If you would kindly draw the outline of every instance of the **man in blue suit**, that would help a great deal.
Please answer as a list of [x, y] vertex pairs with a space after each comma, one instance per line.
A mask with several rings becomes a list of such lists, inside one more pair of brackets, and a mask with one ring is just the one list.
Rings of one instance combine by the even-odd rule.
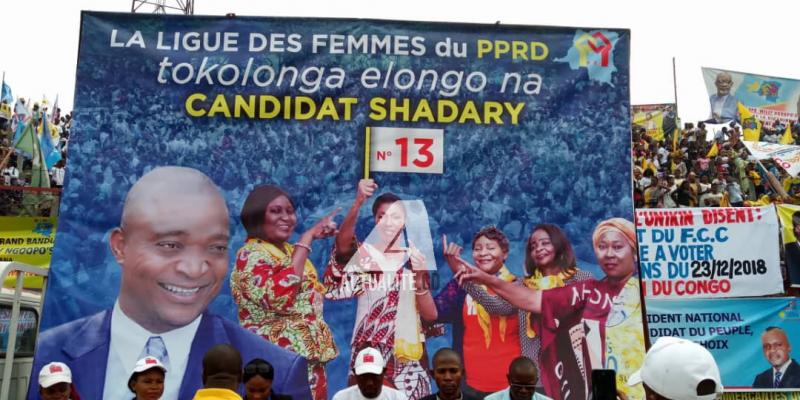
[[[204, 174], [194, 169], [178, 167], [160, 167], [146, 174], [136, 182], [127, 194], [120, 224], [110, 235], [111, 251], [122, 269], [120, 290], [114, 308], [46, 330], [39, 337], [33, 370], [37, 371], [48, 362], [58, 361], [67, 364], [73, 372], [73, 382], [83, 399], [130, 399], [126, 382], [138, 358], [149, 355], [160, 359], [167, 368], [163, 399], [190, 399], [202, 385], [202, 357], [216, 344], [229, 344], [238, 349], [245, 360], [260, 358], [268, 360], [275, 366], [274, 390], [297, 399], [311, 399], [307, 376], [307, 363], [303, 358], [268, 342], [231, 322], [207, 311], [208, 305], [217, 295], [225, 280], [228, 268], [229, 217], [225, 201], [214, 183]], [[33, 376], [27, 397], [34, 400], [38, 392], [38, 381]]]
[[733, 85], [733, 80], [731, 75], [726, 72], [719, 72], [715, 79], [715, 85], [717, 89], [717, 93], [709, 96], [712, 114], [711, 122], [721, 123], [733, 120], [738, 120], [738, 100], [734, 95], [730, 93]]
[[754, 388], [796, 389], [800, 388], [800, 364], [791, 358], [791, 347], [789, 343], [787, 335], [783, 329], [776, 327], [769, 327], [763, 334], [761, 339], [764, 355], [771, 367], [756, 376], [753, 385]]

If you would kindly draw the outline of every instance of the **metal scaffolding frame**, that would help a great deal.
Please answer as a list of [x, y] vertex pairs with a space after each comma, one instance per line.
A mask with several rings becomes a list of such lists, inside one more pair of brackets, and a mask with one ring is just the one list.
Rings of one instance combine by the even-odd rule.
[[131, 10], [132, 13], [142, 12], [145, 13], [149, 12], [158, 14], [177, 13], [188, 15], [194, 15], [194, 0], [133, 0]]

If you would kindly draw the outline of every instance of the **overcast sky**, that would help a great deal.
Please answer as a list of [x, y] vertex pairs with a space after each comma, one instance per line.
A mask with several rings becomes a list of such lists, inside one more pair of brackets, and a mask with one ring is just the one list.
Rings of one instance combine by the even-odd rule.
[[[684, 121], [707, 119], [709, 107], [700, 67], [705, 66], [789, 78], [800, 79], [800, 55], [797, 49], [798, 28], [795, 21], [800, 12], [800, 1], [693, 1], [689, 2], [663, 1], [585, 1], [568, 0], [546, 1], [459, 1], [413, 0], [391, 1], [297, 0], [277, 1], [233, 0], [196, 0], [195, 15], [222, 15], [231, 12], [241, 15], [364, 18], [489, 23], [499, 22], [508, 24], [624, 28], [632, 30], [631, 71], [631, 104], [672, 102], [674, 98], [672, 58], [676, 58], [679, 114]], [[63, 111], [72, 108], [79, 32], [80, 10], [129, 12], [131, 7], [130, 0], [87, 0], [29, 1], [5, 0], [0, 24], [3, 34], [3, 51], [0, 66], [15, 95], [39, 100], [44, 94], [52, 102], [57, 94]]]

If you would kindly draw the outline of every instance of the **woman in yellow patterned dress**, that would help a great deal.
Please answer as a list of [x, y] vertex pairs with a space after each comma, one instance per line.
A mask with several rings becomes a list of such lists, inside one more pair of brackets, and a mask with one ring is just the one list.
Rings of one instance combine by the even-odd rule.
[[301, 235], [294, 245], [287, 243], [296, 228], [297, 218], [293, 202], [285, 192], [276, 186], [265, 185], [254, 188], [245, 201], [241, 213], [241, 220], [247, 232], [247, 240], [238, 251], [234, 268], [231, 275], [231, 291], [239, 309], [238, 316], [241, 325], [271, 342], [299, 354], [308, 360], [310, 389], [315, 400], [327, 400], [327, 381], [324, 364], [339, 355], [329, 327], [324, 321], [322, 311], [324, 289], [318, 279], [316, 269], [309, 259], [313, 241], [335, 235], [337, 226], [332, 221], [333, 213], [326, 216]]

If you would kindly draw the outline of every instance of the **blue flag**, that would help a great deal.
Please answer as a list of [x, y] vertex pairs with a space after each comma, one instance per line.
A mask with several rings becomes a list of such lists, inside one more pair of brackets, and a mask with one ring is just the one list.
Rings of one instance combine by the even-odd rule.
[[22, 135], [27, 124], [23, 121], [19, 121], [16, 126], [16, 128], [12, 143], [17, 143], [22, 136]]
[[3, 81], [2, 85], [2, 89], [0, 92], [0, 101], [5, 100], [9, 105], [12, 104], [14, 99], [12, 93], [10, 86]]
[[61, 158], [61, 154], [59, 150], [55, 148], [50, 131], [50, 127], [47, 116], [44, 112], [42, 115], [42, 132], [40, 139], [42, 154], [44, 158], [47, 170], [50, 170]]

